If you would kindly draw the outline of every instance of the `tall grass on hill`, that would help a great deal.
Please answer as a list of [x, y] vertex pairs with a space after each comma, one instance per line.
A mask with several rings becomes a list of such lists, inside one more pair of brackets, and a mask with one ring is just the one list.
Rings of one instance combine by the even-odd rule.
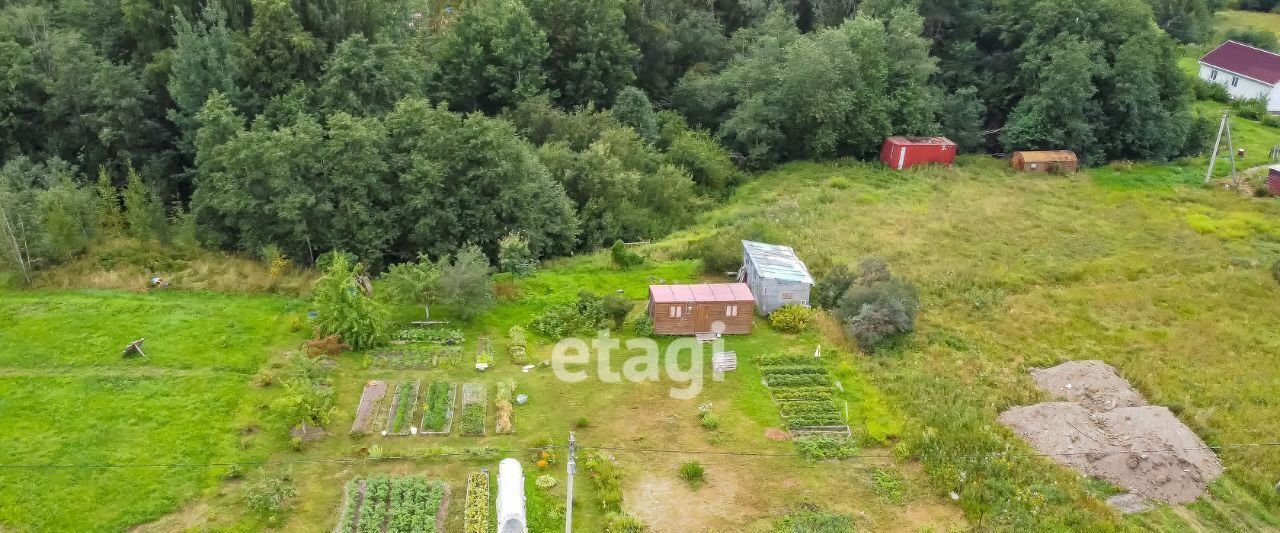
[[[874, 164], [792, 164], [761, 176], [738, 191], [730, 205], [708, 214], [703, 224], [676, 238], [732, 240], [751, 234], [793, 246], [819, 275], [824, 264], [854, 264], [862, 256], [881, 255], [920, 287], [923, 307], [916, 334], [860, 363], [876, 385], [910, 416], [899, 451], [923, 464], [938, 494], [955, 493], [971, 521], [996, 529], [1120, 530], [1186, 521], [1164, 507], [1148, 518], [1123, 518], [1101, 502], [1109, 493], [1032, 450], [995, 420], [1001, 410], [1042, 400], [1027, 371], [1073, 359], [1099, 358], [1117, 367], [1153, 404], [1169, 406], [1211, 445], [1273, 440], [1280, 409], [1271, 399], [1280, 383], [1280, 371], [1274, 364], [1274, 324], [1280, 322], [1279, 288], [1266, 270], [1280, 255], [1280, 227], [1266, 221], [1280, 219], [1280, 202], [1247, 198], [1203, 186], [1204, 158], [1167, 165], [1118, 165], [1060, 177], [1016, 174], [1001, 160], [967, 156], [956, 166], [893, 172]], [[1221, 451], [1227, 474], [1212, 486], [1204, 502], [1187, 508], [1198, 523], [1227, 530], [1280, 529], [1280, 495], [1273, 489], [1280, 456], [1267, 448], [1235, 448]], [[1280, 142], [1278, 130], [1245, 127], [1249, 145]]]

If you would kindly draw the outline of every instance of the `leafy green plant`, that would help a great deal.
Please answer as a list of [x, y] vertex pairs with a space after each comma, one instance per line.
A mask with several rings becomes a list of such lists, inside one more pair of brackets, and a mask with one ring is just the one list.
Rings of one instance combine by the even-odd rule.
[[559, 339], [573, 333], [591, 332], [605, 327], [608, 323], [608, 312], [604, 298], [587, 291], [580, 291], [574, 303], [552, 306], [531, 321], [529, 327], [536, 332], [548, 338]]
[[700, 410], [699, 415], [699, 424], [705, 429], [710, 430], [714, 430], [718, 429], [720, 422], [718, 415], [709, 409], [705, 410]]
[[393, 419], [391, 433], [400, 434], [407, 431], [412, 422], [413, 416], [416, 412], [416, 404], [417, 400], [416, 393], [419, 382], [416, 381], [412, 382], [402, 382], [397, 386], [396, 395], [396, 412]]
[[511, 327], [508, 332], [509, 338], [509, 350], [511, 357], [512, 365], [523, 366], [528, 364], [527, 346], [528, 342], [527, 335], [523, 327], [517, 325]]
[[641, 520], [629, 514], [615, 512], [606, 514], [605, 519], [605, 533], [643, 533], [649, 530], [648, 526]]
[[649, 337], [653, 335], [653, 326], [652, 317], [646, 312], [638, 316], [633, 323], [633, 330], [636, 335], [644, 337]]
[[490, 524], [491, 518], [489, 494], [489, 474], [482, 472], [476, 472], [468, 475], [464, 516], [466, 533], [490, 533]]
[[770, 324], [775, 330], [786, 333], [799, 333], [809, 328], [812, 322], [812, 312], [809, 308], [795, 304], [787, 304], [777, 309], [769, 315]]
[[575, 427], [580, 429], [590, 427], [590, 420], [584, 416], [580, 416], [575, 422]]
[[245, 486], [244, 501], [248, 508], [256, 512], [267, 514], [277, 514], [287, 510], [291, 507], [296, 496], [296, 491], [290, 470], [283, 470], [270, 472], [264, 469], [258, 471]]
[[558, 485], [558, 480], [553, 476], [549, 474], [542, 474], [537, 477], [535, 483], [537, 487], [544, 490], [548, 490]]
[[453, 405], [453, 389], [448, 382], [436, 381], [429, 385], [424, 403], [424, 411], [421, 430], [429, 432], [440, 432], [445, 430], [449, 422], [450, 411]]
[[629, 250], [622, 240], [617, 240], [612, 246], [610, 250], [610, 256], [615, 266], [622, 270], [630, 270], [644, 264], [644, 259], [636, 253]]
[[694, 487], [701, 485], [705, 477], [705, 469], [697, 460], [682, 463], [678, 471], [679, 477]]
[[477, 403], [464, 405], [462, 412], [461, 427], [462, 436], [483, 436], [485, 432], [485, 425], [486, 411], [484, 405]]
[[600, 499], [602, 509], [611, 512], [621, 512], [622, 495], [621, 486], [623, 475], [619, 466], [607, 455], [600, 451], [595, 451], [587, 456], [584, 464]]
[[801, 455], [812, 461], [835, 459], [843, 459], [854, 457], [858, 454], [858, 448], [853, 439], [841, 436], [835, 436], [820, 434], [799, 435], [793, 439]]

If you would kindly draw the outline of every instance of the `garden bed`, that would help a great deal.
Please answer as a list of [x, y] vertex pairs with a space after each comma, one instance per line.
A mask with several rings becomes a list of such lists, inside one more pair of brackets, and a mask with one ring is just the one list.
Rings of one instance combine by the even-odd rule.
[[514, 419], [514, 403], [513, 394], [516, 386], [514, 380], [505, 380], [498, 383], [495, 387], [495, 434], [515, 434]]
[[490, 527], [491, 517], [489, 493], [489, 474], [486, 469], [479, 472], [473, 473], [468, 476], [464, 520], [464, 533], [491, 533]]
[[457, 384], [437, 381], [431, 383], [428, 387], [424, 401], [423, 414], [419, 435], [436, 436], [447, 435], [451, 432], [454, 415], [455, 400], [457, 396]]
[[785, 354], [760, 355], [755, 360], [760, 369], [762, 380], [768, 389], [786, 428], [795, 434], [818, 433], [852, 435], [844, 415], [836, 403], [834, 383], [826, 369], [818, 359], [808, 356]]
[[476, 368], [479, 370], [485, 370], [493, 366], [495, 361], [493, 343], [491, 338], [487, 336], [478, 337], [476, 360]]
[[477, 383], [465, 383], [462, 388], [461, 413], [461, 435], [466, 436], [485, 436], [485, 423], [487, 416], [487, 403], [485, 386]]
[[370, 427], [374, 427], [370, 423], [379, 411], [381, 403], [386, 394], [387, 386], [385, 382], [379, 381], [368, 381], [364, 388], [351, 431], [352, 435], [366, 434], [370, 432]]
[[386, 434], [403, 436], [411, 433], [417, 410], [420, 384], [419, 379], [411, 382], [403, 382], [398, 385], [395, 391], [387, 419]]
[[421, 476], [398, 476], [376, 475], [366, 479], [352, 479], [346, 485], [338, 522], [333, 531], [337, 533], [430, 533], [440, 529], [444, 515], [442, 511], [447, 489], [442, 482], [430, 480]]
[[454, 345], [440, 345], [424, 343], [411, 343], [399, 346], [395, 349], [378, 352], [367, 357], [366, 364], [368, 368], [400, 370], [450, 368], [462, 359], [462, 347]]

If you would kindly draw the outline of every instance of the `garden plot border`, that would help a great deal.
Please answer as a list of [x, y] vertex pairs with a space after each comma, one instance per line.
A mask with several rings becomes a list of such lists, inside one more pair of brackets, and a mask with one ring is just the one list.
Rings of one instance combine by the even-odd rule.
[[[488, 404], [487, 389], [484, 384], [471, 382], [462, 384], [461, 399], [459, 413], [461, 418], [460, 435], [470, 437], [482, 437], [487, 435], [487, 410]], [[476, 404], [480, 405], [483, 411], [483, 420], [481, 424], [481, 432], [478, 434], [466, 434], [466, 408], [471, 404]]]
[[425, 418], [427, 411], [424, 402], [423, 416], [419, 421], [419, 436], [446, 436], [452, 433], [452, 426], [455, 416], [455, 408], [459, 403], [457, 399], [458, 391], [458, 384], [455, 382], [450, 382], [449, 401], [449, 406], [446, 412], [444, 427], [439, 431], [427, 431], [425, 428]]
[[393, 394], [390, 410], [389, 410], [385, 428], [386, 436], [407, 436], [411, 434], [411, 429], [416, 421], [414, 417], [417, 407], [420, 392], [421, 380], [413, 380], [410, 384], [412, 390], [411, 403], [409, 408], [413, 410], [409, 414], [408, 425], [399, 432], [393, 431], [395, 422], [399, 414], [398, 410], [403, 407], [399, 405], [400, 401], [399, 388], [404, 382], [399, 383]]
[[369, 427], [372, 420], [381, 409], [381, 402], [385, 397], [387, 389], [387, 382], [379, 380], [370, 380], [365, 384], [350, 433], [354, 435], [366, 434], [370, 433]]

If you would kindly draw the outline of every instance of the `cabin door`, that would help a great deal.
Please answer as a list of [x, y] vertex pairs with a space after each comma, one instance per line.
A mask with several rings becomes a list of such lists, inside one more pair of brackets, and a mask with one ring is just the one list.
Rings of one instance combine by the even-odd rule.
[[711, 324], [710, 315], [706, 305], [694, 305], [694, 318], [695, 332], [702, 333], [711, 332]]

